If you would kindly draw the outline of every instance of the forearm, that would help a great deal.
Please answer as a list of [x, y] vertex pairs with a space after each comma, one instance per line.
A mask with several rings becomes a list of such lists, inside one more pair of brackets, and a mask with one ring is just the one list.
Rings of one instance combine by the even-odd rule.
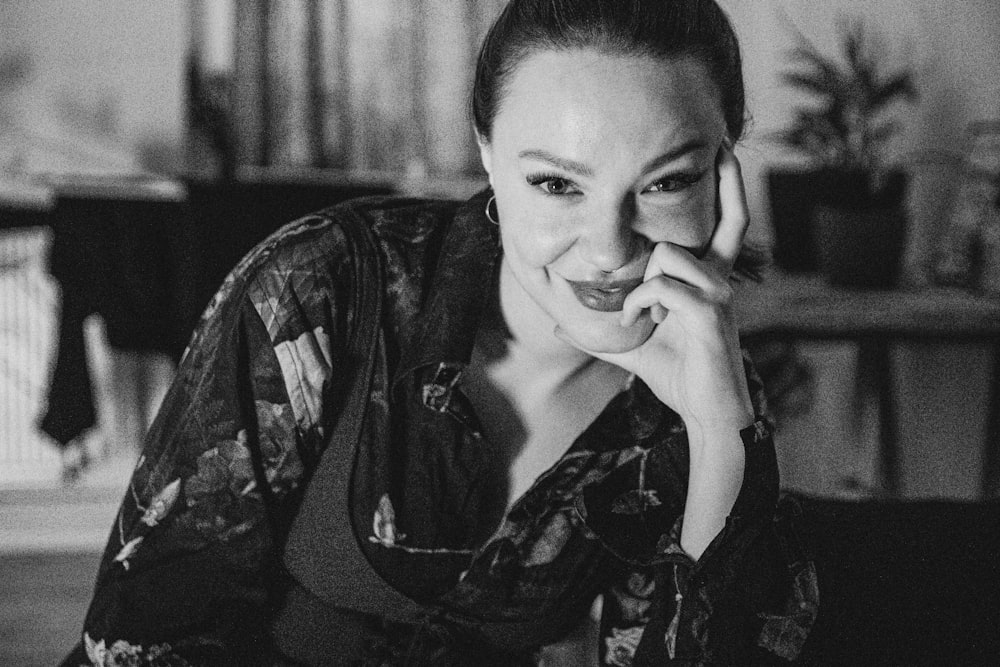
[[[690, 464], [688, 485], [681, 538], [681, 546], [691, 558], [698, 560], [710, 543], [723, 528], [742, 487], [745, 465], [745, 448], [738, 430], [729, 428], [709, 431], [692, 422], [688, 429]], [[751, 416], [745, 425], [752, 423]]]

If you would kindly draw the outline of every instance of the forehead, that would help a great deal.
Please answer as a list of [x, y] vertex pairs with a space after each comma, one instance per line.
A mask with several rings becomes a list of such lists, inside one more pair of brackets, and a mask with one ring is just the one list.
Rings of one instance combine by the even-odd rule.
[[565, 150], [605, 155], [607, 151], [633, 151], [641, 147], [690, 139], [697, 135], [708, 139], [721, 137], [725, 127], [720, 95], [703, 62], [693, 57], [662, 58], [642, 55], [613, 55], [589, 49], [536, 51], [520, 62], [507, 83], [493, 128], [493, 143], [521, 144], [542, 142]]

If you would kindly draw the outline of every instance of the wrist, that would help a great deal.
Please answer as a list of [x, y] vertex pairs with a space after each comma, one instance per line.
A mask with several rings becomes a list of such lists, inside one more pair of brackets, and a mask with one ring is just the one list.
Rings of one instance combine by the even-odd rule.
[[712, 440], [720, 437], [727, 440], [739, 434], [744, 429], [754, 424], [757, 417], [752, 405], [747, 399], [747, 404], [725, 410], [719, 410], [703, 415], [681, 415], [690, 439], [696, 438], [707, 440]]

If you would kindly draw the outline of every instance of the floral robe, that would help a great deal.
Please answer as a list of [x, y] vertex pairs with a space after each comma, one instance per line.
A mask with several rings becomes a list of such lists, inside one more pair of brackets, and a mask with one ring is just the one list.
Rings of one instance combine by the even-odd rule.
[[[769, 423], [763, 418], [742, 433], [746, 449], [745, 481], [725, 526], [696, 563], [678, 544], [689, 468], [684, 423], [637, 378], [613, 400], [568, 450], [506, 513], [497, 511], [491, 482], [498, 475], [472, 406], [462, 392], [462, 377], [501, 253], [495, 228], [485, 220], [483, 194], [466, 203], [373, 198], [349, 202], [287, 225], [257, 247], [230, 275], [206, 311], [147, 439], [110, 536], [79, 645], [63, 664], [124, 665], [390, 665], [537, 664], [540, 647], [559, 640], [587, 616], [597, 595], [604, 596], [597, 655], [602, 665], [772, 664], [795, 658], [818, 611], [815, 571], [797, 550], [786, 506], [778, 502], [777, 470]], [[359, 547], [380, 577], [426, 612], [419, 622], [401, 623], [316, 596], [290, 576], [282, 561], [284, 544], [305, 490], [324, 453], [338, 455], [345, 444], [331, 441], [353, 365], [346, 343], [358, 315], [350, 291], [358, 288], [358, 250], [346, 240], [344, 225], [367, 225], [374, 233], [385, 276], [382, 322], [351, 488], [349, 511]], [[751, 393], [760, 415], [764, 410], [761, 386], [748, 365]]]

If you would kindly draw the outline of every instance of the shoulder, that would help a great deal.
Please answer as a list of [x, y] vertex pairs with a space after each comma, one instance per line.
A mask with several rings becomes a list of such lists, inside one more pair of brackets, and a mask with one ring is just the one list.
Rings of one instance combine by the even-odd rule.
[[304, 216], [286, 224], [256, 245], [229, 274], [200, 319], [203, 326], [209, 321], [228, 321], [227, 313], [234, 314], [248, 304], [263, 318], [272, 338], [298, 335], [306, 324], [296, 314], [325, 318], [323, 314], [336, 310], [353, 279], [359, 258], [359, 248], [352, 243], [346, 227], [363, 225], [372, 231], [382, 257], [387, 281], [387, 292], [394, 296], [393, 305], [413, 306], [421, 301], [427, 277], [431, 272], [444, 231], [462, 204], [458, 201], [378, 196], [353, 199]]
[[410, 197], [375, 196], [354, 199], [322, 211], [318, 214], [336, 218], [342, 216], [353, 216], [366, 221], [380, 239], [394, 238], [406, 241], [419, 242], [428, 233], [445, 226], [453, 218], [463, 202], [456, 200], [414, 198]]
[[428, 244], [433, 244], [462, 203], [455, 201], [378, 196], [354, 199], [306, 215], [286, 224], [260, 242], [232, 269], [214, 299], [216, 305], [245, 295], [248, 288], [263, 298], [274, 298], [295, 279], [309, 277], [307, 282], [314, 286], [329, 286], [331, 281], [339, 282], [352, 271], [358, 249], [352, 245], [344, 227], [362, 225], [371, 229], [383, 255], [393, 262], [411, 265], [410, 256], [423, 254]]
[[242, 282], [272, 271], [284, 272], [305, 269], [322, 272], [342, 270], [355, 250], [345, 236], [344, 227], [350, 225], [364, 225], [370, 229], [383, 252], [410, 254], [421, 252], [428, 243], [433, 243], [454, 216], [461, 202], [400, 197], [375, 196], [353, 199], [302, 217], [285, 225], [262, 241], [238, 264], [233, 273], [235, 280]]

